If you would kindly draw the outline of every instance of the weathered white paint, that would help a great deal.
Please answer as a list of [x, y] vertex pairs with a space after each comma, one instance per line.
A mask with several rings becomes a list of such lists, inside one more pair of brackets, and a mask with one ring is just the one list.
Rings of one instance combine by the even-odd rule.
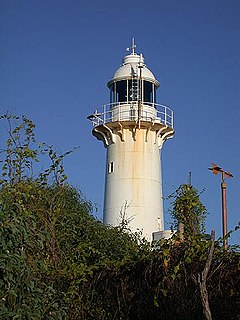
[[106, 169], [104, 212], [104, 222], [116, 226], [120, 224], [124, 213], [124, 217], [129, 223], [129, 227], [134, 231], [142, 231], [144, 236], [150, 239], [152, 232], [164, 229], [163, 220], [162, 191], [161, 166], [159, 148], [156, 142], [156, 132], [151, 130], [147, 133], [147, 128], [136, 129], [136, 133], [132, 128], [123, 128], [124, 141], [117, 135], [114, 143], [107, 146], [107, 164], [113, 161], [114, 167], [114, 171], [110, 174]]

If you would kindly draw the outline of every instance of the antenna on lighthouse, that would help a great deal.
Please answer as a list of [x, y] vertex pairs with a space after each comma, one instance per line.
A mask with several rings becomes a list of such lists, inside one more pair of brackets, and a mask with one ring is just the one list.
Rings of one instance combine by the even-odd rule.
[[130, 51], [131, 48], [131, 54], [134, 55], [136, 54], [135, 50], [136, 46], [135, 42], [135, 38], [133, 36], [132, 40], [131, 47], [127, 47], [126, 50], [126, 51]]
[[135, 54], [135, 50], [136, 46], [134, 36], [132, 39], [132, 44], [131, 48], [132, 50], [132, 54]]

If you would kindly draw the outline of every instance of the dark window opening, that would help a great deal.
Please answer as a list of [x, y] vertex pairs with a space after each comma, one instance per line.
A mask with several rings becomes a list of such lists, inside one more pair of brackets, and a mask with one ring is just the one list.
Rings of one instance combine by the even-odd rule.
[[145, 81], [144, 82], [144, 97], [143, 101], [146, 102], [151, 102], [152, 104], [154, 98], [153, 89], [153, 84], [151, 82]]
[[116, 83], [116, 102], [122, 102], [127, 101], [127, 81], [125, 80], [123, 80]]
[[114, 162], [112, 161], [113, 162], [109, 162], [108, 165], [108, 174], [115, 172], [114, 171]]
[[136, 78], [131, 79], [118, 81], [114, 83], [110, 86], [110, 103], [126, 102], [137, 101], [140, 99], [144, 102], [148, 103], [156, 103], [156, 86], [152, 83], [148, 81], [143, 80], [140, 84], [140, 80]]
[[156, 103], [156, 87], [157, 86], [153, 85], [153, 102]]
[[113, 83], [110, 87], [110, 103], [114, 103], [115, 102], [114, 99], [115, 101], [114, 96], [114, 85]]

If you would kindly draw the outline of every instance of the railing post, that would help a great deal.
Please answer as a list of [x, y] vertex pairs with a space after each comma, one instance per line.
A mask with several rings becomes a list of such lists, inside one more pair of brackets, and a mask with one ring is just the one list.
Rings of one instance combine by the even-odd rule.
[[103, 122], [105, 125], [106, 119], [106, 105], [103, 105]]
[[121, 112], [120, 103], [118, 105], [118, 120], [119, 122], [121, 118], [120, 113]]

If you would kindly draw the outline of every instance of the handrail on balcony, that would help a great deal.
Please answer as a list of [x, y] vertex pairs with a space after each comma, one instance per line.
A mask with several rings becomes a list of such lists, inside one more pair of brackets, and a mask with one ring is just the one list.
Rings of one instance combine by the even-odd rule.
[[159, 123], [163, 124], [169, 127], [173, 128], [173, 111], [167, 106], [159, 104], [147, 102], [143, 102], [139, 103], [138, 101], [134, 101], [130, 102], [120, 102], [116, 103], [106, 104], [95, 110], [96, 111], [87, 118], [92, 121], [94, 127], [104, 124], [117, 121], [136, 121], [136, 120]]

